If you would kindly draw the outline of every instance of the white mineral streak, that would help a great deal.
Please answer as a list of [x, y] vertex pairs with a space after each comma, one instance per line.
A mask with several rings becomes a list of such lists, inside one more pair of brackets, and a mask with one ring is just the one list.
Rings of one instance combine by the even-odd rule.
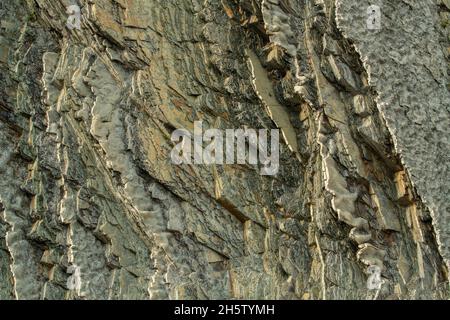
[[249, 58], [249, 62], [251, 67], [254, 88], [263, 103], [266, 107], [269, 115], [281, 130], [284, 138], [291, 151], [298, 153], [298, 145], [295, 131], [290, 121], [289, 116], [284, 106], [279, 103], [276, 98], [272, 83], [268, 78], [266, 70], [263, 67], [256, 54], [252, 50], [247, 50], [247, 54]]

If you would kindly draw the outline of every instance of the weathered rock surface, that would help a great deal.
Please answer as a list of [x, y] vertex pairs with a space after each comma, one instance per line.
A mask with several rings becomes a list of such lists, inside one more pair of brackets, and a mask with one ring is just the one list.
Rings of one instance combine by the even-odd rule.
[[[6, 0], [0, 6], [0, 299], [441, 299], [448, 299], [448, 263], [450, 259], [449, 156], [450, 107], [448, 60], [450, 10], [447, 1], [378, 1], [382, 12], [382, 30], [365, 30], [367, 1], [345, 0], [82, 0], [78, 3], [67, 0]], [[277, 176], [261, 176], [259, 165], [174, 165], [170, 159], [172, 131], [180, 127], [192, 132], [196, 121], [202, 120], [204, 129], [281, 129], [280, 168]], [[68, 30], [66, 7], [75, 3], [81, 7], [81, 29]], [[383, 283], [380, 290], [369, 290], [366, 283], [372, 266], [380, 267]]]

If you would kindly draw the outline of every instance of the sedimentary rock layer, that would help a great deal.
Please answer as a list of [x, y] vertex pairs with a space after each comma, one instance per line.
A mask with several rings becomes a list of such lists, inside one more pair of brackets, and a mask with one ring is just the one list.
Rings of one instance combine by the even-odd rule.
[[[0, 299], [440, 299], [448, 299], [448, 228], [449, 108], [444, 50], [448, 43], [448, 26], [438, 20], [449, 15], [444, 2], [386, 1], [382, 2], [382, 30], [371, 34], [363, 30], [366, 2], [353, 0], [151, 0], [94, 0], [74, 2], [67, 0], [10, 0], [0, 3]], [[202, 121], [204, 129], [280, 129], [280, 167], [276, 176], [260, 175], [260, 164], [172, 164], [172, 131], [183, 128], [192, 133], [195, 121]], [[80, 6], [81, 29], [66, 27], [68, 5]], [[381, 271], [382, 286], [371, 291], [366, 284], [374, 267]], [[406, 14], [405, 20], [395, 18], [396, 14]]]

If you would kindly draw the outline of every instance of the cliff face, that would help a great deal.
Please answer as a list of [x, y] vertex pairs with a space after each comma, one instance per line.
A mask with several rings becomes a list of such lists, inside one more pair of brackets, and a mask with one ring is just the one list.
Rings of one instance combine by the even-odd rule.
[[[419, 299], [448, 299], [448, 263], [450, 259], [449, 156], [450, 104], [447, 50], [449, 38], [449, 1], [370, 1], [381, 8], [381, 29], [371, 30], [366, 27], [368, 1], [354, 0], [94, 0], [75, 2], [67, 0], [5, 0], [0, 7], [0, 299]], [[203, 129], [280, 129], [280, 165], [276, 175], [261, 175], [260, 164], [174, 164], [171, 159], [173, 130], [183, 128], [193, 133], [195, 121], [202, 121]], [[66, 28], [68, 5], [80, 6], [81, 28]], [[374, 267], [381, 271], [382, 284], [378, 290], [368, 289], [368, 280]]]

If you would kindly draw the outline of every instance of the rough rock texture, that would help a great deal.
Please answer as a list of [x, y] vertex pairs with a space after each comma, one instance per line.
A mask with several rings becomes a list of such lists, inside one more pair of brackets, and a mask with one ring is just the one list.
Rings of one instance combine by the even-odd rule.
[[[353, 41], [368, 71], [369, 83], [378, 93], [377, 104], [393, 138], [396, 149], [412, 178], [412, 182], [432, 215], [437, 238], [443, 257], [450, 264], [450, 104], [448, 64], [445, 54], [450, 54], [445, 44], [449, 41], [448, 27], [445, 34], [442, 26], [448, 25], [448, 7], [442, 3], [439, 11], [436, 1], [352, 1], [338, 0], [336, 15], [339, 27], [347, 37]], [[366, 29], [366, 10], [370, 3], [379, 5], [382, 9], [382, 30], [375, 32]], [[442, 24], [439, 18], [440, 12], [443, 18]]]
[[[449, 221], [449, 94], [448, 89], [449, 1], [370, 1], [380, 5], [383, 19], [381, 31], [364, 30], [367, 0], [83, 0], [77, 3], [66, 0], [5, 0], [0, 6], [0, 299], [448, 299]], [[276, 176], [262, 176], [258, 165], [175, 165], [170, 161], [171, 133], [179, 127], [192, 131], [197, 120], [202, 120], [204, 129], [281, 129], [280, 169]], [[66, 28], [66, 7], [75, 3], [81, 7], [81, 30]], [[372, 266], [381, 268], [383, 283], [380, 290], [368, 290], [367, 281]]]

